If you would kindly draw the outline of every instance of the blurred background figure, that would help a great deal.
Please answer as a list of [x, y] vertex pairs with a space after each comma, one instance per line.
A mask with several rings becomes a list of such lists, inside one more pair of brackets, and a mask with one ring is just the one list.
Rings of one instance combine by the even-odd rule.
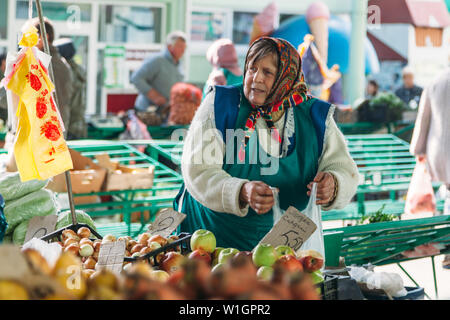
[[379, 86], [376, 80], [369, 80], [366, 87], [366, 99], [371, 99], [377, 95], [378, 94]]
[[146, 111], [151, 106], [158, 106], [157, 112], [161, 114], [163, 123], [166, 123], [169, 115], [169, 108], [170, 92], [173, 85], [178, 82], [182, 81], [184, 77], [181, 71], [180, 65], [180, 61], [186, 49], [186, 35], [180, 31], [173, 31], [167, 36], [166, 43], [166, 47], [161, 53], [151, 56], [145, 60], [140, 68], [133, 73], [130, 80], [139, 92], [135, 102], [135, 109], [138, 111]]
[[[410, 152], [418, 157], [418, 160], [426, 159], [432, 180], [441, 182], [445, 184], [447, 189], [444, 207], [444, 214], [450, 214], [450, 159], [447, 154], [450, 147], [450, 68], [446, 68], [430, 85], [425, 88], [421, 97], [410, 148]], [[450, 268], [450, 255], [446, 255], [443, 265], [446, 268]]]
[[[65, 136], [68, 132], [66, 129], [70, 127], [70, 105], [73, 89], [73, 78], [71, 68], [65, 59], [59, 54], [58, 49], [54, 46], [53, 42], [55, 38], [55, 33], [53, 25], [50, 20], [44, 17], [44, 20], [47, 37], [51, 59], [51, 63], [53, 71], [55, 89], [57, 97], [57, 106], [61, 115], [65, 129], [66, 127]], [[40, 38], [36, 46], [39, 50], [44, 51], [44, 44], [41, 33], [39, 19], [35, 18], [30, 21], [26, 22], [31, 24], [38, 29], [38, 33]]]
[[423, 89], [421, 87], [414, 85], [414, 74], [412, 70], [409, 66], [405, 66], [402, 71], [402, 75], [403, 85], [395, 91], [395, 94], [407, 105], [413, 110], [417, 109]]
[[234, 45], [232, 41], [224, 38], [215, 41], [209, 48], [206, 54], [207, 59], [213, 68], [204, 87], [203, 93], [203, 97], [206, 95], [208, 87], [214, 85], [229, 85], [242, 83], [243, 79], [243, 73], [238, 64], [238, 56]]
[[[4, 87], [1, 87], [0, 90], [0, 119], [2, 119], [6, 124], [8, 111], [7, 110], [7, 104], [6, 91]], [[6, 60], [6, 53], [1, 53], [0, 56], [0, 80], [5, 76]]]
[[86, 105], [86, 70], [81, 66], [75, 62], [74, 58], [76, 51], [74, 44], [70, 38], [62, 38], [54, 41], [54, 45], [58, 50], [61, 56], [65, 58], [71, 69], [73, 77], [73, 81], [72, 83], [73, 89], [69, 104], [70, 116], [70, 122], [66, 128], [68, 133], [66, 137], [70, 140], [85, 138], [87, 137], [87, 127], [85, 119]]

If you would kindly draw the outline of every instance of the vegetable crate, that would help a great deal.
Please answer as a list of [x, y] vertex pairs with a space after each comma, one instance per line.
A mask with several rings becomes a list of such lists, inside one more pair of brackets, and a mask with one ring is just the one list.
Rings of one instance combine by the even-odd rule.
[[192, 235], [188, 233], [181, 233], [178, 235], [179, 239], [175, 241], [150, 252], [142, 256], [133, 258], [131, 257], [125, 257], [123, 261], [132, 262], [147, 260], [151, 265], [158, 266], [159, 262], [157, 259], [158, 255], [172, 251], [179, 247], [181, 251], [181, 254], [185, 254], [190, 251], [190, 240]]

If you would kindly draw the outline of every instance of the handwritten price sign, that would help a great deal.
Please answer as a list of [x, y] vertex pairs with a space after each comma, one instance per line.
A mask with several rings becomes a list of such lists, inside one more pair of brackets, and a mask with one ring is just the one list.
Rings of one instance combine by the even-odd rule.
[[171, 234], [186, 217], [186, 215], [169, 208], [161, 211], [155, 219], [153, 223], [149, 227], [148, 229], [151, 235], [160, 235], [164, 237], [170, 236]]
[[314, 222], [309, 218], [293, 207], [289, 207], [278, 222], [273, 227], [264, 237], [260, 242], [261, 243], [270, 244], [275, 247], [281, 245], [286, 245], [290, 247], [296, 252], [313, 233], [317, 228]]
[[36, 216], [32, 218], [29, 223], [24, 242], [25, 243], [34, 238], [40, 238], [54, 231], [56, 226], [57, 220], [58, 219], [57, 215], [52, 214], [47, 216]]

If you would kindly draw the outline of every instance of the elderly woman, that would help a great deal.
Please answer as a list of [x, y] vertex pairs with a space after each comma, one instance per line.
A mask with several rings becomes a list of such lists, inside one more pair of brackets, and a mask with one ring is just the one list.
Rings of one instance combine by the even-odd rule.
[[279, 189], [279, 205], [284, 211], [291, 205], [301, 211], [307, 206], [313, 182], [317, 182], [317, 204], [327, 210], [344, 207], [355, 193], [358, 180], [357, 167], [348, 152], [344, 138], [332, 118], [334, 106], [308, 95], [301, 69], [301, 57], [290, 43], [282, 39], [263, 37], [253, 42], [246, 56], [243, 85], [211, 87], [194, 118], [186, 138], [182, 158], [182, 172], [185, 184], [174, 201], [174, 208], [188, 215], [181, 225], [181, 231], [192, 232], [200, 228], [211, 230], [215, 234], [218, 247], [234, 247], [240, 250], [252, 250], [273, 225], [273, 213], [274, 197], [271, 187]]

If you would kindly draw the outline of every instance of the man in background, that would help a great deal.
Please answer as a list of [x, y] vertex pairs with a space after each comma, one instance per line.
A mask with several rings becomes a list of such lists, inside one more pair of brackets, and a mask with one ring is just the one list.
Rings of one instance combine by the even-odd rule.
[[414, 85], [414, 75], [412, 69], [407, 65], [402, 71], [402, 75], [403, 85], [395, 91], [395, 95], [399, 97], [404, 103], [412, 109], [415, 110], [417, 109], [423, 89], [421, 87]]
[[86, 105], [86, 72], [84, 68], [75, 62], [74, 58], [76, 51], [73, 41], [69, 38], [62, 38], [54, 41], [54, 45], [58, 50], [62, 57], [64, 57], [71, 69], [73, 78], [73, 89], [69, 104], [70, 116], [70, 122], [68, 127], [66, 127], [68, 140], [87, 138], [87, 128], [85, 119]]
[[180, 31], [174, 31], [167, 36], [166, 43], [166, 48], [160, 53], [146, 59], [141, 67], [132, 74], [131, 81], [135, 86], [139, 93], [134, 105], [137, 111], [146, 111], [148, 107], [153, 105], [158, 107], [158, 112], [163, 114], [163, 122], [167, 121], [171, 88], [174, 84], [183, 80], [183, 75], [180, 69], [180, 61], [186, 49], [186, 35]]

